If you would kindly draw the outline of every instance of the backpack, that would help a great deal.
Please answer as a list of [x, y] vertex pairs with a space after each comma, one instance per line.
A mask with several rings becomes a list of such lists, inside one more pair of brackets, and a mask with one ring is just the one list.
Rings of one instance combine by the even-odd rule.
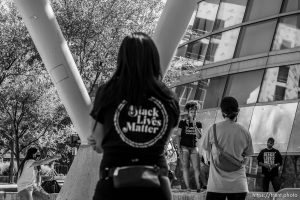
[[49, 181], [44, 181], [41, 185], [42, 188], [48, 193], [59, 193], [59, 192], [61, 188], [57, 181], [55, 180], [47, 180]]
[[230, 154], [226, 152], [219, 146], [216, 135], [216, 124], [214, 124], [213, 127], [214, 140], [217, 151], [217, 155], [215, 156], [213, 156], [213, 162], [217, 168], [227, 172], [231, 172], [236, 171], [242, 168], [243, 165], [242, 162], [237, 159]]

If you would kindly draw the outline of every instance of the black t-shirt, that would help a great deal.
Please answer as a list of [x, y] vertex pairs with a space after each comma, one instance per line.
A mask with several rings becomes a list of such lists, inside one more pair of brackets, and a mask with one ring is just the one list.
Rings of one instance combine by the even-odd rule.
[[91, 116], [97, 121], [104, 125], [104, 137], [102, 142], [102, 146], [104, 153], [100, 168], [130, 165], [138, 164], [157, 165], [163, 167], [167, 167], [164, 155], [164, 147], [168, 139], [172, 128], [176, 127], [179, 117], [179, 107], [178, 102], [174, 99], [170, 101], [164, 101], [152, 96], [149, 96], [144, 98], [144, 99], [139, 106], [131, 105], [124, 99], [122, 102], [114, 103], [110, 106], [104, 109], [99, 110], [93, 109]]
[[[181, 128], [181, 137], [180, 144], [181, 146], [192, 147], [196, 147], [196, 132], [195, 127], [192, 126], [194, 125], [187, 120], [185, 119], [179, 122], [178, 128]], [[202, 128], [202, 124], [200, 122], [196, 122], [196, 126], [199, 128]]]
[[[280, 163], [278, 164], [282, 165], [282, 157], [280, 153], [277, 149], [271, 148], [273, 149], [269, 149], [265, 148], [259, 154], [257, 158], [258, 162], [260, 162], [268, 164], [275, 164]], [[262, 168], [262, 173], [266, 175], [277, 176], [278, 176], [278, 167], [274, 167], [270, 172], [267, 168], [263, 167]]]

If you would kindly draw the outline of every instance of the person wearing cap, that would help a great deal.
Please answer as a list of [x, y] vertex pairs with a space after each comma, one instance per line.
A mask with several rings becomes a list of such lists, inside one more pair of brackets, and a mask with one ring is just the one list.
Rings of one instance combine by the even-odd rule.
[[[213, 126], [211, 126], [203, 139], [203, 149], [208, 151], [210, 159], [210, 166], [206, 200], [226, 200], [226, 196], [228, 200], [242, 200], [246, 199], [248, 188], [245, 167], [244, 165], [238, 170], [231, 172], [224, 171], [216, 166], [213, 159], [217, 155], [218, 151], [214, 143], [214, 137]], [[244, 127], [237, 123], [236, 123], [239, 111], [238, 101], [232, 97], [224, 97], [221, 102], [221, 109], [224, 120], [216, 124], [216, 137], [219, 145], [223, 150], [243, 163], [246, 161], [246, 156], [250, 156], [254, 154], [251, 136], [249, 132]]]

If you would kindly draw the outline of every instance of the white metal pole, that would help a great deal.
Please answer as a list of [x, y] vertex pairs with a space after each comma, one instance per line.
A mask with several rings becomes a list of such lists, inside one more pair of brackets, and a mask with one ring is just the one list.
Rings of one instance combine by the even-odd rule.
[[40, 55], [55, 85], [59, 95], [80, 137], [82, 144], [86, 144], [89, 133], [90, 121], [89, 113], [91, 104], [90, 98], [79, 73], [70, 51], [60, 29], [50, 4], [47, 0], [14, 0], [18, 9]]
[[160, 61], [163, 74], [165, 73], [174, 54], [178, 45], [186, 30], [193, 13], [193, 12], [196, 7], [198, 0], [168, 0], [162, 13], [160, 17], [153, 37], [159, 52], [160, 56]]

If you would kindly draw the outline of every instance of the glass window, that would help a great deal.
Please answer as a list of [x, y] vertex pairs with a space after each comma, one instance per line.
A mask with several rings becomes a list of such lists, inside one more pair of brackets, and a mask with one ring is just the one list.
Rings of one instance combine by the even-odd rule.
[[275, 144], [274, 147], [282, 152], [286, 152], [289, 140], [297, 106], [298, 103], [289, 103], [287, 104], [283, 104], [260, 106], [256, 106], [254, 109], [249, 131], [250, 131], [252, 137], [254, 149], [254, 153], [259, 153], [262, 149], [266, 148], [267, 139], [272, 136], [275, 140]]
[[283, 83], [287, 83], [288, 76], [289, 72], [289, 67], [287, 66], [283, 66], [279, 68], [278, 77], [277, 76], [277, 81]]
[[300, 16], [299, 14], [297, 15], [290, 16], [288, 17], [284, 17], [280, 19], [276, 32], [275, 38], [273, 43], [272, 50], [278, 50], [291, 48], [298, 47], [300, 46]]
[[299, 97], [299, 93], [300, 89], [299, 85], [300, 69], [300, 65], [294, 65], [290, 66], [285, 66], [267, 69], [263, 80], [262, 86], [259, 97], [259, 102], [266, 102], [284, 100], [298, 99]]
[[204, 111], [200, 110], [200, 111], [197, 115], [197, 119], [201, 122], [203, 127], [202, 128], [204, 133], [208, 133], [207, 132], [209, 128], [215, 121], [217, 110], [208, 110]]
[[204, 60], [208, 45], [209, 41], [209, 38], [203, 38], [205, 39], [198, 40], [194, 42], [187, 44], [187, 49], [185, 55], [186, 58], [195, 59], [193, 60], [198, 60], [202, 61], [202, 65], [204, 61]]
[[300, 10], [300, 0], [285, 0], [284, 3], [282, 11], [283, 13], [285, 12], [289, 12], [293, 11]]
[[271, 20], [266, 22], [250, 25], [243, 28], [242, 29], [237, 47], [236, 53], [236, 57], [241, 57], [250, 55], [254, 55], [256, 54], [269, 52], [271, 44], [271, 41], [274, 34], [276, 24], [276, 20]]
[[247, 9], [244, 22], [245, 21], [248, 21], [265, 18], [266, 17], [274, 15], [279, 14], [281, 5], [282, 4], [282, 0], [249, 0], [247, 7]]
[[[240, 124], [247, 130], [249, 129], [252, 116], [254, 108], [254, 106], [249, 106], [251, 107], [241, 107], [237, 118], [237, 122]], [[220, 122], [224, 120], [221, 110], [218, 110], [215, 122], [216, 123]]]
[[207, 33], [212, 32], [218, 9], [220, 0], [206, 0], [200, 2], [198, 8], [192, 29], [194, 35], [199, 36], [201, 36]]
[[232, 96], [236, 98], [240, 105], [243, 105], [257, 102], [257, 100], [263, 75], [264, 70], [255, 70], [257, 71], [253, 71], [235, 74], [231, 74], [228, 79], [227, 84], [225, 95], [226, 96]]
[[[197, 115], [197, 119], [201, 122], [203, 127], [202, 126], [203, 134], [206, 134], [210, 126], [215, 122], [215, 118], [216, 116], [217, 110], [212, 110], [204, 111], [200, 110], [200, 111]], [[202, 145], [204, 137], [202, 136], [199, 141], [199, 142], [197, 143], [201, 145], [197, 145], [199, 149], [199, 152], [202, 156]]]
[[295, 152], [300, 152], [300, 107], [298, 103], [298, 106], [295, 118], [293, 125], [290, 141], [288, 147], [288, 152], [294, 153]]
[[214, 25], [214, 31], [217, 30], [232, 26], [238, 24], [242, 22], [246, 8], [247, 0], [223, 0], [220, 5], [219, 12], [218, 10], [217, 18]]
[[235, 29], [211, 36], [211, 38], [207, 51], [206, 57], [205, 64], [211, 63], [228, 59], [232, 59], [237, 41], [237, 39], [239, 34], [240, 28], [236, 28], [238, 29]]
[[209, 108], [213, 108], [218, 107], [219, 104], [221, 100], [223, 94], [227, 76], [219, 76], [221, 77], [217, 77], [198, 81], [198, 85], [197, 90], [195, 96], [195, 100], [198, 100], [203, 109]]
[[179, 86], [176, 89], [176, 93], [179, 98], [179, 102], [180, 110], [183, 112], [185, 104], [190, 100], [193, 100], [195, 96], [197, 86], [198, 82], [194, 82]]

